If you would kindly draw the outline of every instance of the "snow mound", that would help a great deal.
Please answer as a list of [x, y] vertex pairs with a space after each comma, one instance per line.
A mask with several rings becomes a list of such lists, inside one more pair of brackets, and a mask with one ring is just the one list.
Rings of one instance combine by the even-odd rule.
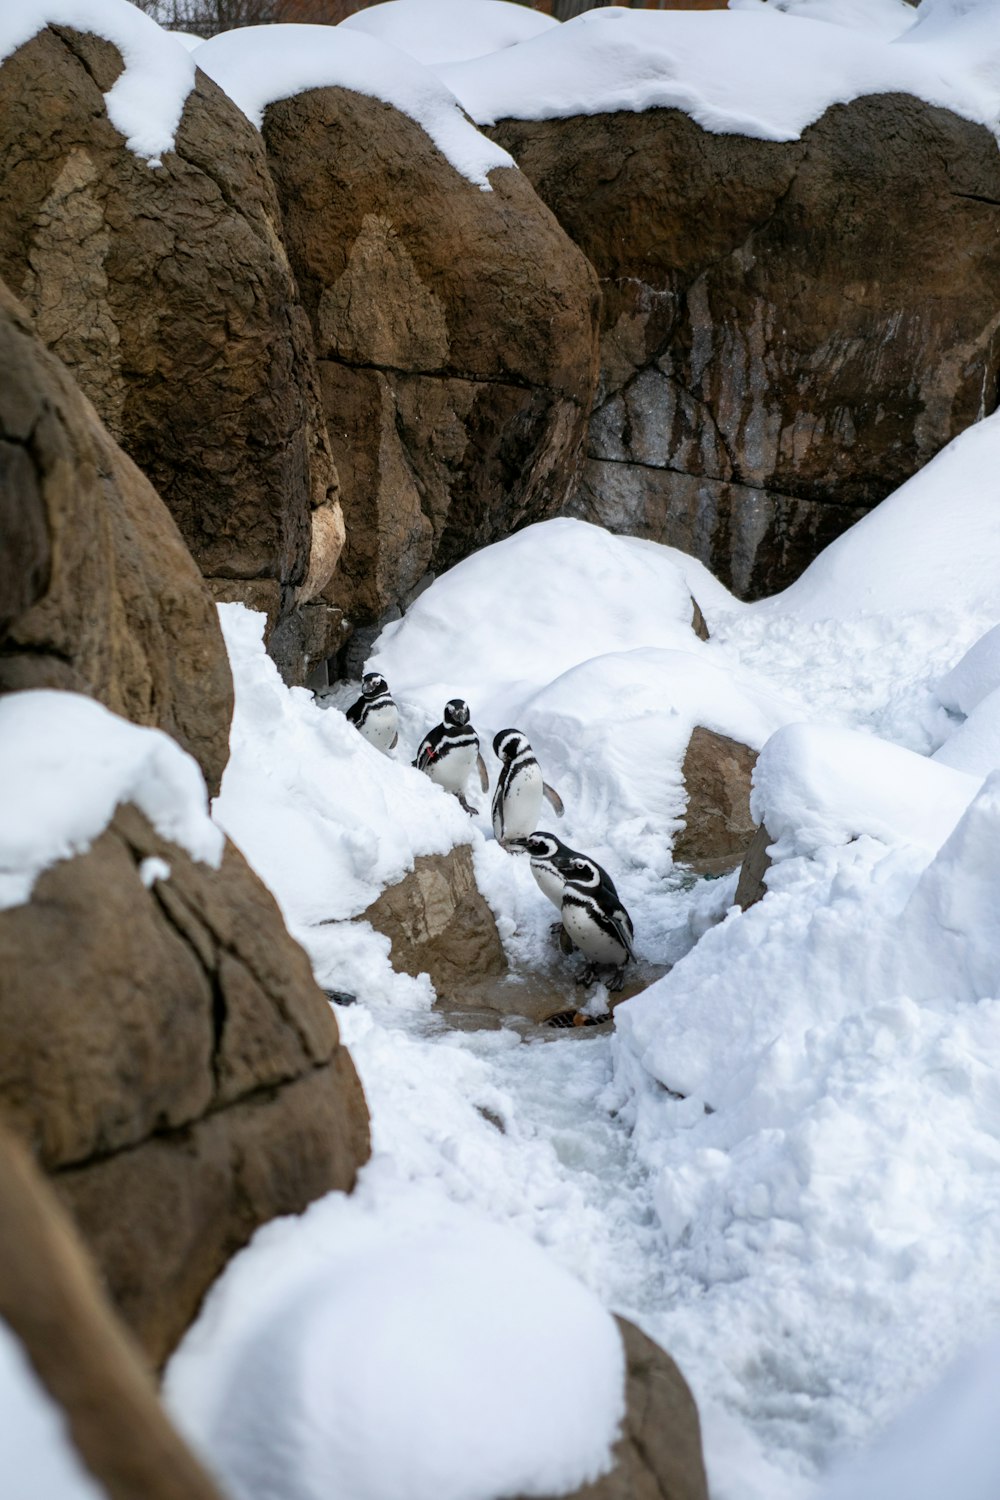
[[522, 1235], [452, 1206], [429, 1190], [406, 1188], [388, 1173], [387, 1192], [370, 1168], [350, 1198], [336, 1193], [314, 1205], [303, 1218], [270, 1225], [227, 1269], [167, 1372], [167, 1400], [181, 1426], [202, 1449], [234, 1500], [326, 1500], [332, 1493], [382, 1500], [490, 1500], [503, 1495], [567, 1494], [611, 1468], [611, 1449], [624, 1413], [624, 1358], [617, 1326], [595, 1297]]
[[196, 761], [163, 732], [129, 723], [90, 698], [70, 693], [36, 689], [0, 698], [0, 909], [26, 903], [41, 872], [57, 862], [85, 852], [110, 823], [119, 804], [133, 803], [163, 837], [187, 850], [195, 859], [217, 868], [222, 858], [223, 836], [209, 819], [204, 781]]
[[195, 66], [188, 52], [167, 36], [156, 23], [126, 0], [18, 0], [0, 9], [0, 63], [51, 23], [102, 37], [118, 48], [124, 62], [124, 70], [104, 97], [109, 119], [134, 154], [149, 161], [150, 167], [159, 167], [161, 155], [172, 149], [186, 100], [195, 82]]
[[987, 1345], [956, 1362], [939, 1385], [908, 1409], [879, 1441], [874, 1450], [839, 1470], [822, 1488], [816, 1500], [939, 1500], [946, 1494], [950, 1500], [994, 1500], [1000, 1492], [1000, 1446], [995, 1442], [996, 1394], [1000, 1384], [1000, 1338], [994, 1337]]
[[492, 191], [487, 174], [495, 168], [516, 166], [509, 154], [477, 131], [436, 75], [399, 50], [358, 29], [299, 24], [245, 27], [216, 36], [195, 50], [197, 65], [213, 79], [259, 129], [268, 104], [314, 88], [341, 87], [389, 104], [418, 123], [457, 172], [484, 191]]
[[868, 834], [888, 844], [905, 843], [934, 851], [944, 842], [979, 790], [980, 778], [939, 764], [909, 750], [865, 734], [832, 726], [798, 723], [778, 730], [764, 747], [754, 772], [751, 810], [757, 822], [766, 824], [778, 857], [808, 854]]
[[431, 65], [463, 61], [499, 51], [557, 26], [557, 21], [524, 5], [511, 3], [507, 0], [386, 0], [357, 12], [339, 24], [343, 27], [364, 32], [400, 49], [422, 64]]
[[337, 709], [320, 709], [307, 689], [287, 689], [263, 646], [264, 617], [234, 603], [218, 607], [233, 674], [236, 698], [229, 761], [213, 811], [216, 821], [228, 833], [275, 896], [290, 927], [356, 916], [375, 900], [384, 886], [400, 880], [420, 854], [443, 854], [471, 837], [468, 819], [455, 801], [404, 760], [395, 761], [371, 747]]
[[945, 609], [959, 601], [970, 610], [980, 603], [995, 608], [1000, 592], [1000, 412], [983, 419], [954, 439], [926, 466], [824, 550], [789, 589], [753, 607], [762, 616], [795, 615], [803, 620], [846, 619], [870, 612], [889, 614]]
[[918, 23], [895, 40], [882, 40], [873, 30], [814, 23], [763, 5], [752, 9], [700, 13], [632, 10], [612, 6], [590, 11], [563, 25], [489, 57], [439, 68], [441, 75], [475, 121], [486, 126], [504, 118], [545, 119], [623, 110], [679, 108], [707, 130], [779, 141], [795, 139], [830, 107], [870, 94], [903, 92], [995, 128], [1000, 100], [1000, 79], [994, 76], [1000, 53], [1000, 17], [983, 6], [975, 29], [962, 29], [962, 17], [949, 15], [924, 36]]
[[415, 601], [402, 620], [385, 627], [377, 642], [368, 667], [384, 673], [391, 687], [418, 696], [427, 713], [440, 714], [440, 705], [453, 695], [468, 696], [470, 683], [482, 685], [473, 713], [496, 730], [506, 727], [529, 697], [567, 671], [597, 656], [639, 648], [702, 649], [691, 628], [693, 590], [707, 612], [714, 603], [736, 603], [699, 563], [676, 550], [638, 539], [614, 536], [586, 522], [565, 518], [532, 525], [464, 560], [441, 577]]
[[978, 639], [949, 673], [940, 680], [936, 690], [939, 701], [951, 712], [969, 715], [990, 694], [1000, 686], [1000, 626], [995, 626]]
[[729, 10], [758, 11], [764, 6], [797, 18], [820, 21], [866, 31], [884, 40], [891, 40], [910, 28], [916, 20], [915, 9], [904, 0], [729, 0]]

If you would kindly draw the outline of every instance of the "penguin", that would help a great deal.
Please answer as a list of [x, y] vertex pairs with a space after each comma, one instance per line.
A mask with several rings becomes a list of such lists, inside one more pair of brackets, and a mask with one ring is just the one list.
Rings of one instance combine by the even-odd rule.
[[[526, 837], [510, 841], [511, 848], [524, 850], [530, 857], [532, 872], [540, 890], [557, 909], [561, 911], [567, 868], [570, 862], [588, 858], [571, 849], [550, 832], [538, 830]], [[610, 902], [621, 904], [614, 882], [605, 870], [596, 861], [588, 860], [600, 874], [600, 885]], [[563, 930], [561, 921], [557, 926]]]
[[378, 673], [370, 672], [364, 675], [361, 682], [362, 696], [347, 709], [346, 717], [356, 727], [363, 738], [385, 755], [398, 744], [398, 711], [390, 695], [385, 678]]
[[430, 731], [420, 744], [414, 764], [445, 790], [455, 795], [466, 812], [473, 816], [477, 810], [465, 800], [464, 791], [468, 777], [474, 765], [478, 766], [482, 790], [487, 792], [489, 784], [485, 764], [480, 753], [478, 736], [469, 722], [470, 715], [468, 705], [462, 699], [452, 699], [445, 705], [442, 722]]
[[544, 795], [558, 816], [564, 816], [563, 804], [557, 793], [543, 781], [539, 767], [526, 737], [515, 728], [498, 732], [493, 741], [493, 750], [502, 765], [492, 804], [492, 824], [497, 841], [506, 848], [509, 840], [523, 838], [535, 831]]
[[625, 968], [629, 960], [634, 960], [633, 925], [625, 908], [602, 881], [602, 872], [597, 863], [583, 855], [566, 862], [563, 874], [565, 882], [561, 906], [562, 922], [571, 939], [584, 955], [586, 963], [578, 978], [578, 983], [588, 984], [598, 977], [598, 972], [609, 968], [613, 971], [606, 981], [609, 992], [616, 992], [623, 987]]

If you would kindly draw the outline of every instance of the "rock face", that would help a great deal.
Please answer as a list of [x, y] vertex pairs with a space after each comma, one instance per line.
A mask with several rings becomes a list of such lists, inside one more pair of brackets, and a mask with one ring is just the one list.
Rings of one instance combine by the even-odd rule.
[[674, 840], [674, 859], [705, 874], [720, 873], [740, 865], [754, 836], [755, 828], [749, 805], [752, 773], [758, 754], [744, 744], [699, 726], [692, 732], [682, 769], [688, 800], [685, 812], [685, 824]]
[[154, 1363], [161, 1364], [192, 1319], [208, 1285], [259, 1225], [275, 1215], [297, 1212], [331, 1188], [349, 1189], [369, 1150], [366, 1102], [329, 1007], [312, 979], [307, 958], [286, 932], [272, 898], [231, 845], [217, 873], [160, 838], [135, 808], [123, 806], [90, 850], [43, 873], [29, 903], [0, 913], [0, 1105], [9, 1124], [31, 1144], [95, 1256], [115, 1304]]
[[683, 1375], [669, 1355], [626, 1319], [617, 1320], [625, 1347], [627, 1366], [626, 1414], [621, 1437], [614, 1450], [615, 1465], [609, 1474], [575, 1492], [569, 1500], [709, 1500], [697, 1406]]
[[491, 172], [492, 193], [460, 176], [417, 123], [385, 104], [341, 88], [321, 88], [269, 106], [262, 130], [283, 213], [286, 246], [315, 335], [324, 408], [342, 484], [348, 539], [336, 579], [337, 599], [355, 620], [368, 623], [406, 602], [422, 579], [520, 526], [557, 513], [572, 488], [596, 376], [597, 285], [592, 270], [518, 171], [504, 167]]
[[307, 668], [295, 616], [298, 605], [322, 596], [344, 541], [336, 474], [320, 408], [309, 329], [280, 238], [280, 217], [258, 134], [232, 102], [201, 74], [184, 107], [175, 146], [155, 169], [132, 153], [108, 119], [103, 98], [123, 67], [116, 47], [94, 36], [50, 26], [14, 53], [0, 70], [0, 275], [29, 308], [41, 337], [68, 365], [112, 434], [156, 486], [206, 577], [225, 580], [231, 589], [267, 582], [275, 625], [275, 653], [287, 676], [300, 677]]
[[418, 856], [413, 869], [402, 881], [385, 889], [379, 898], [363, 913], [363, 919], [392, 940], [391, 961], [397, 970], [415, 976], [426, 971], [440, 996], [504, 973], [508, 967], [493, 916], [475, 882], [470, 846], [458, 846], [446, 855]]
[[211, 790], [217, 790], [227, 759], [234, 693], [225, 648], [211, 599], [172, 519], [148, 481], [114, 443], [60, 362], [42, 347], [22, 310], [0, 283], [0, 690], [49, 687], [86, 693], [136, 723], [163, 728], [199, 761]]
[[884, 95], [832, 107], [796, 141], [779, 143], [705, 132], [678, 110], [655, 110], [533, 122], [505, 121], [490, 132], [512, 155], [600, 274], [603, 295], [600, 391], [590, 427], [584, 480], [570, 511], [619, 531], [660, 540], [694, 553], [740, 596], [751, 599], [783, 587], [830, 541], [928, 461], [950, 438], [995, 407], [1000, 369], [999, 243], [1000, 159], [989, 131], [907, 96]]
[[753, 838], [742, 863], [734, 902], [744, 911], [763, 898], [766, 893], [765, 877], [771, 863], [767, 848], [773, 842], [765, 826], [761, 823], [755, 831]]
[[168, 1422], [160, 1404], [151, 1375], [108, 1304], [71, 1222], [22, 1145], [6, 1131], [0, 1131], [0, 1220], [8, 1229], [0, 1238], [0, 1318], [17, 1337], [47, 1393], [62, 1410], [73, 1446], [109, 1500], [221, 1500], [218, 1490]]

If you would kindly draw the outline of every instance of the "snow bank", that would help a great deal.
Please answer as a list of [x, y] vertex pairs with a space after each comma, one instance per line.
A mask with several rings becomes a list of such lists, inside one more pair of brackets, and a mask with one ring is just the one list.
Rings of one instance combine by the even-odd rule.
[[937, 695], [941, 703], [951, 712], [969, 715], [990, 694], [1000, 686], [1000, 626], [995, 626], [978, 639], [953, 668], [937, 684]]
[[130, 151], [157, 167], [162, 154], [173, 149], [176, 130], [195, 79], [195, 65], [184, 48], [175, 44], [154, 22], [126, 0], [17, 0], [0, 10], [0, 63], [50, 23], [101, 36], [119, 49], [125, 69], [104, 97], [108, 115], [113, 126], [122, 134]]
[[775, 140], [794, 140], [832, 105], [875, 93], [904, 92], [995, 128], [1000, 100], [1000, 80], [994, 77], [993, 64], [1000, 56], [1000, 22], [983, 7], [975, 30], [962, 31], [962, 17], [948, 17], [932, 34], [915, 25], [896, 40], [883, 41], [872, 30], [824, 24], [762, 6], [749, 10], [699, 13], [635, 11], [616, 7], [601, 8], [500, 53], [437, 70], [476, 122], [487, 125], [504, 118], [540, 119], [675, 106], [707, 130]]
[[873, 611], [885, 614], [935, 610], [960, 603], [969, 610], [981, 602], [995, 607], [1000, 593], [1000, 412], [978, 422], [946, 446], [929, 464], [825, 549], [789, 589], [754, 607], [762, 616], [795, 615], [803, 620], [842, 619]]
[[271, 1224], [230, 1264], [168, 1369], [165, 1394], [174, 1416], [236, 1500], [256, 1500], [280, 1493], [284, 1500], [324, 1500], [332, 1494], [391, 1500], [492, 1500], [498, 1496], [566, 1494], [607, 1470], [624, 1407], [624, 1358], [617, 1327], [595, 1298], [521, 1235], [451, 1205], [438, 1192], [405, 1187], [383, 1163], [367, 1170], [351, 1197], [333, 1193], [300, 1218]]
[[558, 21], [524, 5], [510, 3], [506, 0], [386, 0], [357, 12], [339, 24], [343, 27], [364, 32], [405, 52], [423, 65], [431, 65], [462, 61], [496, 52], [557, 26]]
[[204, 782], [198, 764], [165, 733], [129, 723], [91, 699], [70, 693], [37, 689], [0, 698], [0, 909], [26, 903], [41, 872], [53, 864], [86, 851], [108, 826], [119, 804], [134, 803], [163, 837], [187, 850], [193, 858], [217, 868], [222, 858], [223, 838], [208, 816]]
[[410, 766], [404, 754], [396, 761], [372, 748], [337, 709], [320, 709], [307, 689], [287, 689], [262, 644], [264, 617], [238, 604], [225, 604], [218, 609], [233, 672], [236, 700], [229, 761], [213, 811], [217, 823], [228, 833], [275, 896], [290, 927], [356, 916], [375, 900], [384, 886], [400, 880], [420, 854], [442, 854], [470, 838], [469, 819], [456, 802]]
[[935, 852], [947, 838], [979, 790], [980, 778], [957, 771], [873, 736], [824, 725], [795, 724], [779, 730], [766, 744], [755, 769], [751, 808], [755, 821], [764, 823], [777, 847], [776, 856], [808, 854], [868, 834], [888, 844], [907, 843]]
[[85, 1468], [70, 1440], [66, 1419], [37, 1378], [18, 1339], [0, 1319], [0, 1458], [6, 1491], [21, 1500], [106, 1500], [105, 1492]]
[[994, 1500], [1000, 1492], [1000, 1446], [996, 1442], [996, 1401], [1000, 1380], [1000, 1339], [995, 1337], [989, 1344], [959, 1361], [936, 1388], [905, 1413], [871, 1452], [844, 1469], [823, 1486], [818, 1500], [942, 1500]]
[[195, 50], [196, 65], [209, 74], [259, 129], [268, 104], [317, 87], [342, 87], [389, 104], [418, 123], [458, 173], [485, 191], [491, 191], [487, 173], [495, 168], [516, 166], [509, 154], [486, 138], [469, 123], [455, 100], [434, 74], [400, 51], [359, 30], [298, 24], [246, 27], [216, 36]]
[[758, 11], [764, 6], [792, 17], [825, 22], [866, 31], [884, 40], [891, 40], [912, 27], [916, 19], [916, 11], [904, 0], [729, 0], [729, 10]]
[[473, 714], [497, 729], [505, 728], [531, 696], [566, 672], [595, 657], [642, 648], [701, 650], [691, 628], [693, 592], [706, 612], [736, 603], [699, 563], [676, 550], [638, 539], [614, 536], [586, 522], [565, 518], [535, 524], [469, 557], [441, 577], [415, 601], [403, 619], [384, 628], [368, 665], [384, 674], [392, 687], [418, 697], [426, 712], [440, 713], [440, 704], [455, 694], [468, 698], [477, 684]]

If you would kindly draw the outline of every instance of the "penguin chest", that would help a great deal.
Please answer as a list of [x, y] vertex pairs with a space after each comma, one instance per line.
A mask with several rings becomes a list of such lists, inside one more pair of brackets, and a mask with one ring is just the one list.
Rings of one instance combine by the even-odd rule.
[[445, 790], [456, 795], [463, 792], [470, 773], [476, 762], [478, 750], [478, 740], [472, 736], [460, 739], [446, 740], [440, 745], [434, 760], [427, 766], [427, 773], [434, 782]]
[[398, 713], [394, 703], [370, 707], [358, 729], [365, 740], [383, 753], [387, 753], [398, 731]]
[[493, 825], [497, 839], [523, 838], [534, 832], [538, 825], [543, 795], [543, 779], [537, 762], [533, 761], [512, 769], [511, 775], [500, 786], [493, 806]]
[[570, 897], [568, 893], [562, 901], [561, 911], [563, 926], [570, 937], [587, 959], [598, 964], [622, 964], [627, 956], [627, 949], [614, 929], [614, 924], [596, 903], [584, 898]]
[[532, 870], [535, 880], [540, 890], [555, 907], [561, 911], [564, 888], [564, 882], [561, 876], [552, 869], [540, 864], [532, 863]]

